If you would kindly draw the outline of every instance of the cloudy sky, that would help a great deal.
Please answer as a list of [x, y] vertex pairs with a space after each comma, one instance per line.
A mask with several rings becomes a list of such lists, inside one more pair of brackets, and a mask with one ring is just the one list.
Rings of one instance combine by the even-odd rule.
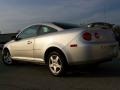
[[56, 21], [63, 22], [76, 23], [78, 24], [83, 23], [87, 23], [97, 21], [104, 21], [116, 24], [120, 24], [120, 0], [0, 0], [0, 31], [2, 31], [2, 33], [8, 33], [15, 32], [19, 30], [27, 25], [35, 23], [44, 22]]

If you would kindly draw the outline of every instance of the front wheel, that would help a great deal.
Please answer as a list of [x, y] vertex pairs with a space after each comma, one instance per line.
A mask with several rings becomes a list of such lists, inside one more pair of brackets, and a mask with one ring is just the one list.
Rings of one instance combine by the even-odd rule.
[[48, 67], [51, 73], [55, 76], [60, 76], [64, 74], [65, 74], [66, 64], [67, 66], [66, 61], [66, 60], [64, 56], [61, 52], [57, 51], [54, 51], [49, 54], [47, 60], [48, 58]]
[[3, 53], [2, 59], [4, 64], [9, 65], [13, 64], [13, 61], [10, 54], [8, 50], [5, 50]]

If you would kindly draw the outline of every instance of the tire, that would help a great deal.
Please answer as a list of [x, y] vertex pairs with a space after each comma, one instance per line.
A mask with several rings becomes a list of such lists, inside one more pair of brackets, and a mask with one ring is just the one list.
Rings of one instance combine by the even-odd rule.
[[9, 65], [13, 64], [13, 60], [12, 59], [9, 51], [8, 50], [4, 50], [2, 57], [2, 60], [4, 64]]
[[65, 57], [60, 51], [54, 51], [49, 53], [47, 58], [48, 62], [48, 66], [49, 70], [50, 71], [52, 75], [57, 76], [61, 76], [65, 74], [66, 73], [66, 69], [67, 65]]

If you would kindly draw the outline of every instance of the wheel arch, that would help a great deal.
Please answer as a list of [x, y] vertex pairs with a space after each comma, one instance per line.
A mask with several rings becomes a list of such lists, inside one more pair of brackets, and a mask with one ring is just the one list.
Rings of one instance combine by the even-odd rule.
[[9, 52], [11, 56], [10, 48], [6, 47], [4, 47], [2, 51], [2, 56], [4, 53], [4, 51], [9, 51]]
[[9, 51], [10, 52], [8, 48], [6, 46], [4, 49], [3, 47], [2, 54], [5, 52], [3, 51]]
[[47, 56], [48, 56], [50, 52], [55, 51], [59, 51], [64, 57], [67, 64], [68, 64], [68, 61], [67, 56], [65, 52], [66, 51], [64, 51], [61, 49], [57, 47], [53, 46], [54, 47], [49, 47], [45, 52], [44, 57], [45, 63], [49, 62], [47, 60]]
[[2, 60], [5, 52], [5, 51], [9, 51], [9, 50], [6, 46], [4, 49], [3, 47], [2, 54]]

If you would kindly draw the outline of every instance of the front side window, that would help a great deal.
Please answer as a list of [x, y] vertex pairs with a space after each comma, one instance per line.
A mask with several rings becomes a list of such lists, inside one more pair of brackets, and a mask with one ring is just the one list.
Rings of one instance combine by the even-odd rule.
[[50, 33], [55, 32], [57, 32], [57, 30], [51, 27], [47, 26], [41, 26], [41, 28], [39, 30], [39, 35]]
[[20, 39], [24, 39], [37, 36], [37, 31], [39, 27], [38, 25], [33, 25], [35, 26], [31, 26], [23, 30], [22, 34], [21, 32], [20, 35], [17, 37]]

